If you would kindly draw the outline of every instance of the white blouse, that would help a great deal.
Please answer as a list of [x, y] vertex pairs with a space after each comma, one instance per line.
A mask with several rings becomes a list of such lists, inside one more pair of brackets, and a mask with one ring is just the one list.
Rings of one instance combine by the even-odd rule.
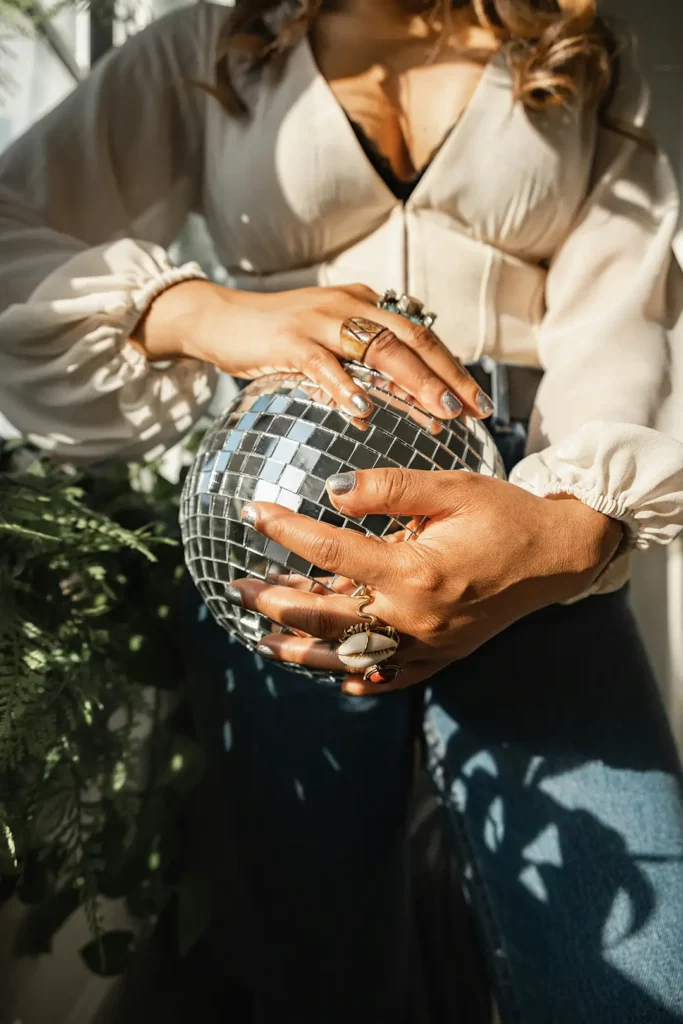
[[[129, 334], [156, 294], [180, 279], [203, 276], [198, 265], [173, 266], [166, 252], [192, 211], [204, 215], [219, 258], [238, 288], [275, 291], [300, 286], [364, 282], [380, 292], [388, 286], [418, 296], [438, 314], [438, 332], [449, 348], [466, 362], [482, 355], [545, 367], [533, 414], [528, 455], [513, 472], [513, 481], [539, 495], [565, 491], [625, 522], [633, 546], [671, 539], [683, 523], [683, 444], [651, 428], [668, 391], [673, 348], [682, 274], [670, 250], [678, 219], [678, 194], [667, 159], [621, 133], [597, 125], [594, 113], [579, 106], [531, 114], [513, 101], [511, 75], [504, 52], [490, 60], [466, 109], [405, 204], [397, 199], [370, 163], [304, 39], [296, 46], [280, 75], [270, 68], [255, 77], [237, 60], [234, 68], [252, 116], [236, 119], [189, 80], [212, 81], [216, 38], [227, 9], [202, 3], [168, 15], [110, 54], [70, 96], [0, 157], [0, 410], [41, 446], [75, 459], [154, 457], [185, 434], [211, 400], [216, 371], [191, 360], [151, 366], [129, 342]], [[610, 117], [628, 129], [644, 126], [649, 99], [626, 47]], [[622, 585], [628, 568], [620, 557], [598, 584], [602, 591]]]

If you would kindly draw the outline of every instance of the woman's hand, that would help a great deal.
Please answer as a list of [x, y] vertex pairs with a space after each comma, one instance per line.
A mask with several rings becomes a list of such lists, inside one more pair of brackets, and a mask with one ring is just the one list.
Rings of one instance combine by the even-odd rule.
[[[383, 468], [347, 474], [329, 479], [327, 489], [334, 504], [352, 518], [369, 513], [430, 517], [414, 539], [391, 544], [314, 521], [276, 505], [257, 502], [245, 507], [243, 517], [260, 532], [332, 574], [369, 584], [375, 597], [368, 610], [406, 636], [392, 662], [404, 668], [394, 683], [378, 686], [350, 676], [342, 685], [346, 692], [359, 695], [405, 687], [425, 680], [449, 662], [464, 657], [514, 621], [546, 605], [570, 599], [586, 590], [613, 555], [622, 537], [622, 525], [571, 497], [539, 498], [511, 484], [464, 471], [425, 472]], [[305, 663], [315, 668], [341, 670], [332, 645], [311, 638], [335, 641], [347, 627], [358, 623], [357, 602], [346, 594], [312, 593], [294, 588], [244, 580], [236, 582], [229, 597], [309, 636], [274, 634], [266, 638], [258, 650], [285, 661]]]
[[367, 346], [366, 364], [379, 370], [415, 398], [418, 404], [437, 418], [457, 417], [464, 405], [469, 414], [479, 418], [492, 412], [493, 404], [459, 362], [448, 351], [433, 332], [397, 314], [377, 308], [377, 295], [365, 286], [355, 285], [344, 288], [305, 288], [287, 292], [263, 294], [236, 291], [205, 281], [195, 280], [178, 283], [158, 296], [132, 336], [150, 359], [160, 360], [181, 356], [207, 361], [238, 378], [252, 378], [279, 371], [300, 371], [331, 395], [344, 411], [356, 417], [370, 415], [372, 404], [361, 387], [342, 368], [341, 326], [345, 319], [362, 317], [382, 325], [387, 329]]

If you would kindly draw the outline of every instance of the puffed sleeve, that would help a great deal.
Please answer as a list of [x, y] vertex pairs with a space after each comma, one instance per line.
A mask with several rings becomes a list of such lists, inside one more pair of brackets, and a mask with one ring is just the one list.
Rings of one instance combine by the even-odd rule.
[[103, 59], [71, 95], [0, 156], [0, 408], [12, 424], [41, 446], [73, 459], [97, 459], [113, 455], [150, 458], [182, 437], [209, 404], [216, 372], [203, 364], [189, 360], [151, 365], [129, 340], [130, 333], [155, 296], [178, 281], [205, 276], [196, 264], [175, 267], [165, 251], [177, 236], [189, 212], [198, 208], [203, 155], [204, 95], [189, 82], [208, 73], [212, 23], [217, 11], [199, 4], [159, 20]]
[[[550, 264], [546, 288], [546, 314], [538, 332], [539, 355], [545, 372], [531, 420], [529, 454], [513, 471], [511, 481], [540, 495], [569, 492], [593, 507], [623, 520], [627, 527], [627, 544], [643, 547], [670, 539], [683, 524], [682, 447], [669, 437], [652, 429], [669, 394], [672, 346], [680, 345], [680, 269], [671, 250], [680, 212], [676, 179], [665, 155], [638, 138], [644, 134], [649, 103], [647, 90], [635, 67], [633, 48], [624, 48], [618, 86], [597, 135], [591, 189], [574, 226]], [[625, 569], [621, 555], [600, 580], [598, 591], [612, 590], [624, 581]]]

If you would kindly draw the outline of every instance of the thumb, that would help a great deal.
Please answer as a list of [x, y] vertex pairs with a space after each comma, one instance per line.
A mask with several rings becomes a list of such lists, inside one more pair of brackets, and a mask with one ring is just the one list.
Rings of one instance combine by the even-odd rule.
[[351, 517], [372, 513], [391, 515], [431, 516], [452, 514], [462, 503], [462, 487], [468, 484], [467, 478], [475, 478], [476, 474], [465, 471], [425, 471], [396, 468], [382, 468], [343, 473], [328, 478], [326, 485], [331, 500], [336, 507]]

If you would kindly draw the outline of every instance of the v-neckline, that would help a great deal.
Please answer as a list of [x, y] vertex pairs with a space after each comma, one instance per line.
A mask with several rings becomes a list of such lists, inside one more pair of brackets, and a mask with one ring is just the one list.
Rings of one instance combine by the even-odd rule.
[[395, 194], [371, 160], [359, 140], [348, 115], [319, 66], [311, 45], [310, 39], [306, 34], [300, 42], [310, 67], [313, 80], [319, 83], [331, 109], [340, 121], [340, 131], [345, 132], [369, 174], [373, 176], [381, 188], [392, 200], [394, 204], [406, 207], [410, 206], [417, 198], [447, 149], [454, 144], [457, 137], [480, 104], [483, 96], [487, 90], [494, 68], [500, 66], [501, 58], [505, 67], [506, 63], [501, 50], [495, 51], [487, 62], [469, 100], [419, 173], [419, 179], [407, 199], [403, 200]]

